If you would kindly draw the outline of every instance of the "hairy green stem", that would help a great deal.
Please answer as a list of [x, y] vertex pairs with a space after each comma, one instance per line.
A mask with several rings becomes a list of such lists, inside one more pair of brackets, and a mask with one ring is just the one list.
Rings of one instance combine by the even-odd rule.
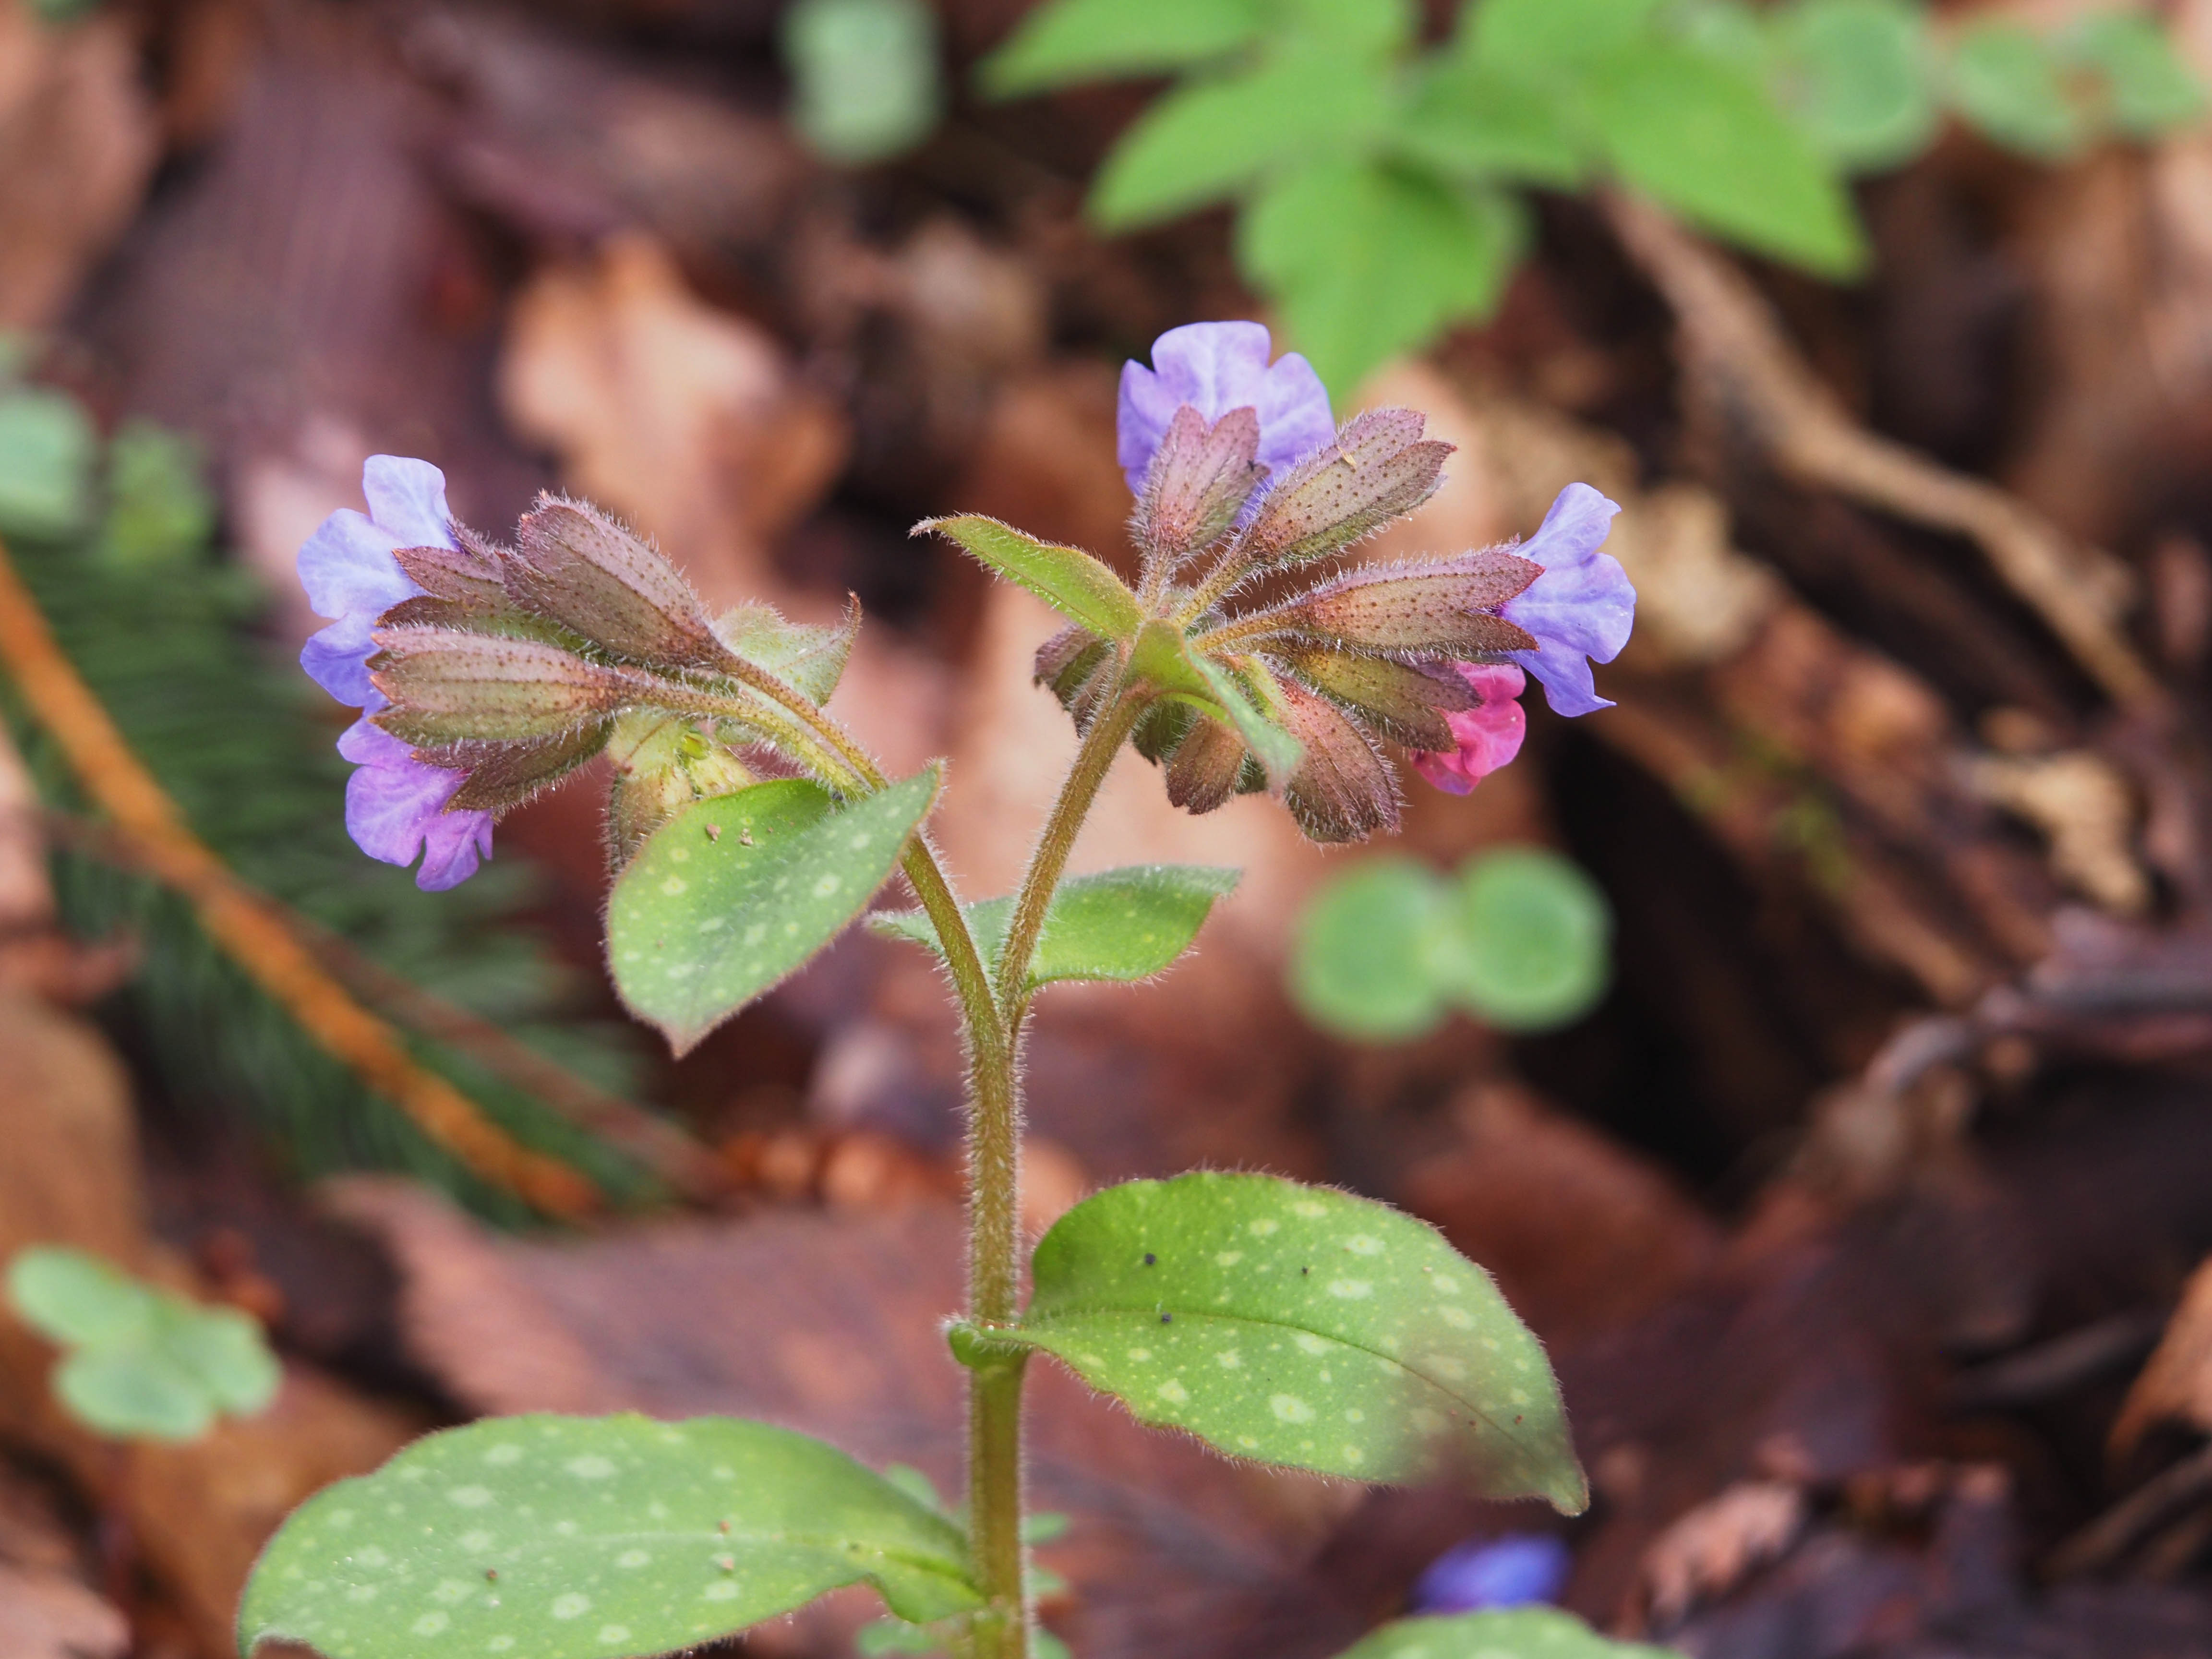
[[996, 974], [999, 998], [1008, 1025], [1018, 1033], [1027, 996], [1026, 981], [1037, 940], [1078, 834], [1112, 763], [1152, 699], [1146, 694], [1126, 690], [1096, 719], [1084, 738], [1042, 832], [1019, 891]]

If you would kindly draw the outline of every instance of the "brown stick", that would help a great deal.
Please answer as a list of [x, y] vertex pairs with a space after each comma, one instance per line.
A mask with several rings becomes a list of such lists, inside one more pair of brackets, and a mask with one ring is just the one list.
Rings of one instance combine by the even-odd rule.
[[1622, 245], [1675, 313], [1682, 368], [1729, 417], [1732, 433], [1764, 451], [1777, 470], [1800, 483], [1832, 490], [1896, 516], [1971, 538], [1981, 546], [1998, 577], [2039, 615], [2087, 673], [2119, 704], [2142, 705], [2160, 700], [2160, 687], [2118, 626], [2133, 584], [2130, 573], [2108, 553], [2079, 542], [2015, 497], [1986, 481], [1959, 474], [1899, 444], [1868, 432], [1850, 418], [1789, 341], [1772, 310], [1737, 267], [1656, 209], [1625, 195], [1607, 192], [1602, 205]]
[[0, 658], [36, 717], [54, 738], [82, 787], [136, 843], [149, 870], [190, 899], [204, 929], [314, 1040], [471, 1170], [551, 1216], [575, 1218], [599, 1207], [599, 1194], [589, 1179], [558, 1160], [521, 1146], [448, 1082], [415, 1062], [397, 1030], [359, 1006], [260, 897], [235, 880], [217, 856], [188, 829], [171, 799], [136, 756], [57, 643], [42, 613], [0, 546]]

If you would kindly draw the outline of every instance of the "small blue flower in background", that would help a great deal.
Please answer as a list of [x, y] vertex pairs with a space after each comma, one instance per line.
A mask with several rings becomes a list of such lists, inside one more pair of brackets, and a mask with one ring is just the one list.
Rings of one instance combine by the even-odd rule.
[[1433, 1614], [1469, 1613], [1555, 1601], [1565, 1584], [1572, 1559], [1565, 1542], [1550, 1534], [1509, 1534], [1503, 1537], [1471, 1540], [1446, 1551], [1425, 1570], [1413, 1589], [1412, 1601], [1413, 1612]]
[[379, 455], [364, 464], [363, 489], [370, 514], [342, 509], [327, 518], [299, 551], [297, 570], [315, 612], [333, 621], [307, 641], [300, 660], [311, 678], [340, 701], [362, 709], [363, 715], [338, 740], [339, 753], [358, 767], [346, 789], [346, 823], [353, 840], [369, 856], [404, 867], [422, 857], [416, 884], [427, 891], [446, 890], [468, 878], [491, 853], [493, 816], [488, 811], [447, 809], [469, 774], [422, 762], [408, 744], [370, 723], [386, 702], [370, 680], [367, 662], [378, 648], [370, 637], [383, 611], [423, 592], [401, 569], [393, 554], [403, 547], [454, 547], [442, 471], [422, 460]]
[[1637, 594], [1619, 560], [1599, 551], [1620, 507], [1591, 486], [1576, 482], [1562, 490], [1535, 534], [1510, 550], [1545, 568], [1528, 588], [1500, 607], [1499, 613], [1539, 639], [1540, 649], [1505, 653], [1545, 684], [1548, 703], [1559, 715], [1576, 716], [1615, 705], [1596, 695], [1589, 662], [1609, 663], [1626, 645], [1632, 628]]
[[[1117, 413], [1117, 457], [1133, 494], [1142, 494], [1147, 469], [1180, 405], [1191, 404], [1212, 423], [1237, 408], [1254, 408], [1261, 429], [1256, 459], [1270, 468], [1270, 479], [1280, 478], [1297, 461], [1336, 441], [1336, 428], [1326, 388], [1304, 356], [1288, 352], [1270, 365], [1271, 337], [1266, 326], [1249, 320], [1191, 324], [1169, 331], [1154, 341], [1151, 369], [1132, 361], [1123, 366]], [[1263, 483], [1252, 505], [1264, 495]]]

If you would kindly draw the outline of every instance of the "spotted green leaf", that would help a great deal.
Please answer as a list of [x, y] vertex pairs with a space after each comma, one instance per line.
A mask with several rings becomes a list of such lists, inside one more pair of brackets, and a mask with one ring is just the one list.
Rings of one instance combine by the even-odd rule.
[[840, 808], [820, 786], [799, 779], [764, 783], [689, 805], [647, 837], [615, 884], [609, 907], [608, 949], [617, 988], [629, 1010], [661, 1030], [680, 1056], [722, 1021], [803, 965], [857, 916], [892, 872], [936, 795], [939, 775], [933, 764], [915, 776]]
[[1547, 1608], [1526, 1608], [1457, 1615], [1409, 1618], [1387, 1624], [1337, 1657], [1340, 1659], [1674, 1659], [1673, 1650], [1641, 1644], [1619, 1643], [1602, 1637], [1571, 1615]]
[[783, 1429], [724, 1417], [665, 1424], [628, 1414], [599, 1419], [535, 1415], [489, 1420], [430, 1436], [405, 1449], [375, 1473], [328, 1486], [291, 1516], [256, 1565], [239, 1617], [240, 1653], [276, 1638], [307, 1644], [329, 1659], [608, 1659], [691, 1649], [802, 1605], [833, 1588], [867, 1582], [900, 1617], [922, 1623], [950, 1617], [978, 1604], [956, 1526], [831, 1446]]
[[70, 1413], [95, 1431], [115, 1437], [183, 1441], [198, 1437], [222, 1414], [252, 1415], [269, 1405], [281, 1381], [281, 1369], [252, 1318], [234, 1309], [206, 1307], [131, 1279], [93, 1255], [64, 1247], [33, 1247], [20, 1253], [9, 1266], [8, 1299], [26, 1322], [65, 1350], [52, 1379], [55, 1392]]
[[[1031, 987], [1060, 981], [1135, 981], [1164, 970], [1190, 945], [1215, 901], [1233, 889], [1240, 872], [1229, 868], [1158, 865], [1127, 867], [1068, 879], [1059, 889], [1042, 929], [1029, 977]], [[971, 931], [986, 962], [995, 967], [1012, 918], [1013, 898], [1000, 897], [964, 905]], [[943, 954], [933, 927], [921, 910], [881, 914], [871, 920], [877, 930]]]
[[1231, 1455], [1378, 1481], [1455, 1472], [1492, 1498], [1540, 1495], [1570, 1514], [1587, 1505], [1587, 1486], [1571, 1446], [1560, 1398], [1543, 1352], [1482, 1269], [1459, 1255], [1427, 1224], [1376, 1202], [1267, 1176], [1209, 1172], [1116, 1186], [1076, 1206], [1042, 1240], [1033, 1260], [1035, 1289], [1018, 1339], [1051, 1352], [1147, 1423], [1186, 1430]]
[[1136, 598], [1110, 568], [1081, 549], [1041, 541], [987, 516], [969, 514], [919, 522], [914, 534], [927, 531], [945, 535], [994, 572], [1023, 587], [1102, 638], [1121, 641], [1134, 635], [1144, 618]]

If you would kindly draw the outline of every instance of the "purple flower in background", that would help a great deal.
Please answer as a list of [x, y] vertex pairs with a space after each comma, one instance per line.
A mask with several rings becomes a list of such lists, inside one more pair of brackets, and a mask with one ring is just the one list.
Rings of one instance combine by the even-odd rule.
[[1505, 653], [1542, 682], [1552, 709], [1572, 717], [1614, 705], [1596, 695], [1589, 662], [1609, 663], [1626, 643], [1632, 627], [1637, 594], [1620, 562], [1599, 551], [1620, 507], [1591, 486], [1576, 482], [1561, 491], [1534, 536], [1510, 550], [1545, 568], [1525, 591], [1502, 605], [1499, 613], [1540, 640], [1539, 649]]
[[1151, 369], [1132, 361], [1123, 366], [1117, 413], [1117, 457], [1133, 493], [1142, 493], [1147, 468], [1179, 406], [1190, 404], [1212, 423], [1237, 407], [1254, 407], [1261, 428], [1256, 459], [1279, 479], [1292, 464], [1335, 440], [1335, 427], [1326, 388], [1305, 358], [1290, 352], [1270, 364], [1271, 337], [1265, 325], [1247, 320], [1186, 325], [1170, 331], [1153, 342]]
[[1443, 1553], [1425, 1571], [1413, 1591], [1413, 1610], [1419, 1613], [1446, 1614], [1500, 1609], [1555, 1601], [1565, 1585], [1571, 1563], [1570, 1553], [1562, 1540], [1550, 1534], [1509, 1534], [1502, 1538], [1470, 1540]]
[[409, 745], [369, 722], [386, 701], [370, 682], [367, 662], [377, 649], [370, 635], [383, 611], [423, 592], [401, 570], [393, 553], [409, 546], [454, 546], [441, 471], [421, 460], [380, 455], [365, 462], [362, 484], [369, 514], [342, 509], [328, 517], [300, 550], [296, 567], [313, 611], [333, 622], [307, 641], [300, 660], [311, 678], [340, 701], [362, 709], [363, 716], [339, 738], [338, 751], [359, 768], [347, 784], [346, 823], [353, 840], [370, 857], [404, 866], [423, 856], [416, 885], [426, 890], [445, 890], [466, 879], [491, 853], [492, 814], [484, 811], [446, 810], [468, 774], [423, 763]]

